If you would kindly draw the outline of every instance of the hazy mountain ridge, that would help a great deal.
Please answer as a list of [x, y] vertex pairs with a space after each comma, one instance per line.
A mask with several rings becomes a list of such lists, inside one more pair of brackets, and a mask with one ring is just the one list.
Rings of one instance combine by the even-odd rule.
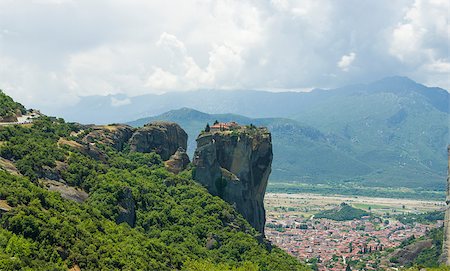
[[[137, 120], [129, 123], [134, 126], [141, 126], [149, 122], [157, 120], [173, 121], [178, 123], [189, 133], [188, 150], [191, 155], [196, 145], [195, 139], [199, 132], [204, 128], [206, 123], [211, 123], [217, 120], [225, 122], [236, 121], [242, 124], [253, 124], [263, 126], [267, 126], [273, 135], [274, 153], [273, 172], [270, 180], [312, 182], [325, 182], [332, 181], [361, 182], [365, 185], [420, 187], [442, 190], [444, 186], [439, 169], [433, 162], [439, 164], [439, 155], [434, 154], [432, 162], [429, 166], [418, 161], [411, 161], [411, 156], [418, 152], [431, 151], [426, 146], [422, 146], [423, 150], [402, 150], [402, 145], [398, 146], [396, 142], [406, 138], [390, 139], [395, 143], [368, 142], [363, 144], [351, 134], [355, 132], [350, 125], [341, 133], [333, 131], [323, 131], [297, 121], [284, 118], [258, 118], [254, 119], [234, 114], [208, 114], [187, 108], [183, 108], [179, 110], [173, 110], [157, 116]], [[407, 121], [408, 114], [403, 111], [385, 121], [387, 126], [398, 126]], [[439, 139], [445, 141], [445, 133], [434, 135]], [[385, 144], [386, 149], [377, 149], [378, 144]], [[401, 131], [396, 131], [401, 136]], [[403, 159], [403, 164], [398, 160]], [[425, 142], [418, 140], [421, 144]]]
[[[216, 119], [227, 121], [233, 120], [245, 124], [251, 123], [268, 126], [274, 132], [274, 171], [273, 178], [287, 180], [314, 180], [317, 175], [326, 180], [359, 180], [362, 175], [372, 185], [383, 185], [387, 183], [397, 186], [427, 187], [441, 190], [444, 186], [442, 181], [445, 177], [446, 167], [446, 149], [449, 133], [449, 93], [444, 89], [424, 86], [404, 77], [390, 77], [368, 84], [357, 84], [330, 90], [316, 89], [310, 92], [271, 92], [247, 90], [222, 91], [218, 90], [206, 90], [128, 97], [124, 95], [84, 97], [77, 106], [68, 109], [60, 114], [67, 119], [87, 123], [98, 123], [124, 122], [150, 116], [155, 116], [171, 110], [185, 107], [214, 114], [210, 117], [200, 112], [173, 112], [161, 115], [159, 119], [177, 122], [183, 126], [190, 136], [189, 146], [192, 151], [195, 144], [193, 140], [208, 121], [212, 122]], [[284, 163], [277, 166], [277, 153], [283, 154]], [[238, 115], [228, 115], [228, 111]], [[297, 151], [294, 146], [301, 146]]]
[[404, 77], [390, 77], [368, 84], [357, 84], [329, 90], [315, 89], [310, 92], [273, 92], [253, 90], [202, 90], [182, 92], [171, 92], [159, 95], [155, 94], [149, 94], [133, 97], [129, 97], [123, 94], [103, 96], [83, 96], [76, 105], [53, 111], [48, 113], [61, 116], [68, 120], [86, 123], [102, 123], [123, 122], [135, 119], [161, 114], [168, 111], [186, 107], [195, 109], [200, 111], [218, 114], [231, 112], [255, 118], [268, 117], [281, 117], [294, 118], [298, 115], [311, 109], [324, 102], [340, 96], [353, 95], [361, 95], [371, 93], [394, 93], [403, 95], [408, 92], [413, 93], [426, 100], [438, 110], [448, 112], [448, 104], [449, 94], [444, 89], [424, 86]]

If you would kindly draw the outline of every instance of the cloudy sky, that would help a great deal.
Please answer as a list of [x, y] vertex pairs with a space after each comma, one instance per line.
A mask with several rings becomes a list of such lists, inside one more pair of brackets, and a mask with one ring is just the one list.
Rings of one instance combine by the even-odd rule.
[[0, 88], [26, 105], [35, 107], [64, 106], [76, 102], [79, 96], [124, 93], [131, 95], [211, 88], [227, 89], [305, 90], [317, 87], [330, 88], [352, 83], [367, 82], [391, 75], [404, 75], [424, 84], [450, 89], [449, 24], [450, 1], [446, 0], [375, 0], [371, 1], [349, 0], [342, 1], [312, 0], [259, 0], [255, 1], [233, 0], [183, 0], [177, 1], [161, 0], [0, 0]]

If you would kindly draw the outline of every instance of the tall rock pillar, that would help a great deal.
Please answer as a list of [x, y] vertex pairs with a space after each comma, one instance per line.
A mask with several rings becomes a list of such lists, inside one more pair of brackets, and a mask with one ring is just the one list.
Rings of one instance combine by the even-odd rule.
[[[197, 139], [197, 148], [194, 155], [193, 163], [195, 166], [194, 178], [206, 187], [210, 193], [220, 197], [235, 207], [238, 212], [257, 230], [264, 235], [265, 217], [265, 211], [263, 202], [270, 172], [273, 155], [272, 150], [271, 135], [266, 128], [257, 128], [252, 125], [248, 127], [234, 126], [229, 129], [222, 128], [201, 133]], [[227, 127], [224, 123], [222, 127]]]

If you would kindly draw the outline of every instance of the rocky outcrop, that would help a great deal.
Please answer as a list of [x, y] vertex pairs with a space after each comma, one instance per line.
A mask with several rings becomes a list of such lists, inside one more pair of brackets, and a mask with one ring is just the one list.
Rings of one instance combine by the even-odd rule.
[[122, 151], [124, 147], [128, 142], [131, 137], [132, 137], [134, 130], [131, 126], [119, 124], [114, 125], [96, 126], [89, 127], [93, 130], [87, 134], [81, 141], [86, 144], [91, 144], [100, 143], [114, 148], [119, 151]]
[[61, 197], [70, 200], [80, 203], [86, 201], [89, 196], [85, 191], [79, 188], [73, 187], [66, 184], [62, 182], [51, 180], [45, 180], [45, 179], [40, 181], [40, 183], [50, 191], [54, 191], [60, 193]]
[[10, 173], [10, 174], [17, 175], [21, 175], [21, 174], [12, 161], [5, 159], [1, 157], [0, 158], [0, 170], [4, 170]]
[[64, 139], [60, 139], [59, 144], [70, 146], [95, 159], [106, 162], [108, 158], [107, 154], [100, 149], [97, 144], [109, 146], [114, 148], [119, 151], [124, 150], [128, 144], [132, 152], [141, 152], [145, 153], [154, 152], [158, 153], [164, 161], [169, 160], [172, 155], [180, 148], [187, 149], [187, 134], [178, 124], [167, 122], [152, 122], [141, 128], [132, 128], [131, 126], [120, 124], [114, 124], [102, 126], [92, 125], [80, 126], [80, 132], [72, 134], [76, 137], [86, 131], [91, 131], [77, 141]]
[[184, 170], [186, 168], [190, 161], [185, 149], [184, 149], [180, 147], [170, 158], [170, 159], [165, 162], [165, 168], [170, 172], [177, 174]]
[[18, 121], [17, 116], [13, 115], [11, 116], [5, 116], [1, 117], [0, 115], [0, 122], [10, 122], [14, 123]]
[[429, 238], [425, 240], [421, 240], [413, 243], [402, 248], [397, 249], [391, 253], [387, 256], [384, 264], [388, 266], [390, 265], [390, 261], [394, 261], [396, 266], [405, 266], [412, 263], [419, 255], [423, 251], [432, 247], [434, 243]]
[[125, 222], [131, 226], [131, 227], [135, 227], [136, 218], [135, 203], [130, 188], [126, 187], [122, 191], [119, 202], [119, 214], [116, 220], [116, 223], [119, 224]]
[[134, 133], [129, 142], [131, 151], [147, 153], [150, 152], [155, 152], [159, 154], [164, 161], [168, 160], [180, 147], [186, 150], [187, 148], [187, 139], [188, 137], [186, 133], [178, 124], [170, 122], [152, 122], [139, 129]]
[[444, 238], [443, 243], [442, 254], [440, 258], [440, 262], [446, 265], [450, 265], [450, 146], [448, 146], [448, 170], [447, 185], [446, 202], [446, 206], [444, 224]]
[[206, 187], [211, 194], [219, 196], [230, 204], [234, 205], [238, 212], [257, 230], [264, 235], [265, 215], [265, 211], [263, 201], [269, 175], [271, 171], [272, 156], [272, 150], [271, 135], [266, 128], [244, 127], [239, 127], [224, 131], [204, 132], [197, 139], [197, 148], [194, 155], [193, 163], [195, 167], [194, 174], [194, 178]]

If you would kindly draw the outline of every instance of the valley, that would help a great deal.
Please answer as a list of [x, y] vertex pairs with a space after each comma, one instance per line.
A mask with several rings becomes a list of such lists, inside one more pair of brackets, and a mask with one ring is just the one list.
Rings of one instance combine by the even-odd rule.
[[[396, 247], [409, 238], [419, 239], [431, 230], [442, 226], [443, 221], [410, 223], [406, 220], [401, 219], [402, 215], [439, 211], [443, 210], [445, 203], [441, 201], [401, 199], [349, 196], [325, 196], [314, 194], [297, 194], [267, 193], [265, 200], [267, 221], [266, 226], [266, 234], [269, 240], [286, 251], [302, 260], [307, 262], [317, 270], [344, 270], [349, 264], [354, 271], [363, 269], [370, 270], [385, 269], [393, 265], [389, 260], [390, 254], [394, 255]], [[315, 214], [338, 207], [343, 201], [353, 207], [365, 210], [371, 215], [360, 218], [346, 221], [336, 221], [324, 218], [315, 218]]]

